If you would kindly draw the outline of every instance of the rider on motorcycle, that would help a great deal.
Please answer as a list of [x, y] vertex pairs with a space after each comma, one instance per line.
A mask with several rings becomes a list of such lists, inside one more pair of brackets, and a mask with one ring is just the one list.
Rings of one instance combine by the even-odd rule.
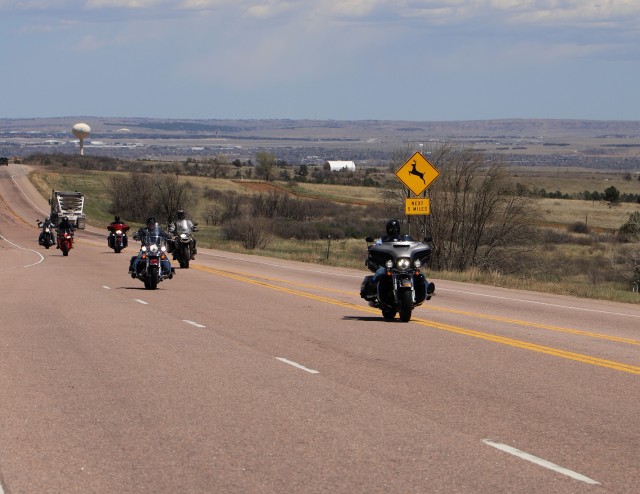
[[[65, 232], [69, 232], [72, 236], [75, 229], [74, 225], [70, 222], [68, 217], [64, 216], [59, 224], [58, 223], [57, 230], [57, 235], [59, 236]], [[56, 248], [60, 249], [59, 244], [58, 244]]]
[[112, 244], [109, 242], [112, 242], [111, 237], [119, 230], [124, 234], [123, 241], [123, 247], [127, 247], [127, 240], [126, 233], [130, 228], [128, 225], [121, 221], [120, 215], [116, 215], [113, 222], [111, 222], [107, 228], [110, 233], [108, 240], [108, 245], [113, 248]]
[[[43, 222], [37, 221], [38, 227], [42, 229], [42, 230], [39, 236], [39, 244], [44, 245], [46, 240], [44, 235], [51, 235], [53, 239], [53, 232], [54, 226], [49, 216], [47, 216]], [[49, 228], [49, 232], [45, 232], [47, 228]], [[51, 244], [54, 242], [52, 240]]]
[[[157, 226], [158, 230], [159, 236], [165, 239], [165, 241], [170, 242], [172, 238], [170, 234], [168, 234], [158, 226], [155, 217], [149, 217], [146, 221], [146, 227], [141, 227], [133, 236], [133, 240], [143, 241], [148, 234], [155, 232]], [[134, 279], [137, 271], [137, 265], [142, 256], [142, 251], [140, 250], [137, 256], [133, 256], [130, 261], [129, 272]], [[171, 265], [167, 258], [161, 261], [163, 271], [167, 272], [171, 272]]]
[[122, 230], [124, 232], [128, 231], [131, 228], [123, 222], [121, 220], [120, 216], [116, 215], [114, 218], [114, 221], [110, 223], [110, 225], [106, 228], [110, 231], [114, 231], [118, 229]]
[[[190, 220], [186, 218], [185, 212], [183, 209], [179, 209], [176, 213], [176, 220], [170, 223], [169, 228], [169, 233], [175, 236], [179, 235], [178, 228], [179, 227], [178, 223], [186, 222], [186, 227], [189, 232], [194, 232], [198, 230], [197, 225]], [[191, 255], [190, 259], [194, 260], [197, 253], [196, 240], [192, 235], [191, 240]], [[176, 259], [175, 249], [175, 245], [172, 245], [170, 251], [173, 255], [173, 259]]]
[[[401, 234], [400, 229], [400, 222], [396, 219], [392, 219], [387, 222], [386, 227], [386, 235], [381, 236], [376, 242], [375, 245], [379, 245], [385, 242], [414, 241], [414, 240], [409, 234]], [[374, 296], [376, 292], [376, 284], [380, 277], [386, 274], [386, 270], [385, 266], [378, 266], [375, 270], [374, 275], [365, 277], [365, 279], [362, 284], [361, 293], [361, 297], [364, 298]], [[428, 282], [425, 276], [421, 275], [426, 285], [426, 294], [432, 294], [435, 290], [435, 286], [432, 282]], [[370, 259], [365, 260], [365, 264], [369, 267]]]

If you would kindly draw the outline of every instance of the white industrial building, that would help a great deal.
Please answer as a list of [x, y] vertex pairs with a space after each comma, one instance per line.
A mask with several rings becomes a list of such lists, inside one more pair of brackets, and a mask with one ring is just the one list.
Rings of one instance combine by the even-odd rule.
[[330, 171], [338, 171], [346, 169], [348, 171], [355, 171], [355, 163], [352, 161], [327, 161], [326, 164], [328, 164]]

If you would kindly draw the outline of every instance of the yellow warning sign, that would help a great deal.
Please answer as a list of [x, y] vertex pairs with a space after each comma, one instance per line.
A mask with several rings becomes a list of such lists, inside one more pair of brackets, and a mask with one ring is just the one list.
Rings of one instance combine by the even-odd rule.
[[397, 178], [417, 196], [433, 183], [433, 182], [439, 175], [439, 171], [419, 152], [417, 152], [396, 171]]
[[405, 213], [408, 215], [430, 215], [430, 199], [426, 198], [407, 198], [406, 200]]

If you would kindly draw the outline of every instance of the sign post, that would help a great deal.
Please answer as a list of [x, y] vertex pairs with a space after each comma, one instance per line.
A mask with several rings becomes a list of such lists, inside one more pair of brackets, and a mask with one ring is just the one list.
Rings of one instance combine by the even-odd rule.
[[[416, 197], [423, 192], [439, 177], [439, 171], [419, 152], [415, 152], [396, 172], [396, 176], [410, 191], [406, 199], [405, 210], [405, 215], [420, 215], [425, 216], [425, 229], [426, 227], [426, 216], [430, 215], [430, 199], [426, 198], [411, 198], [411, 191]], [[409, 228], [411, 223], [409, 218]]]

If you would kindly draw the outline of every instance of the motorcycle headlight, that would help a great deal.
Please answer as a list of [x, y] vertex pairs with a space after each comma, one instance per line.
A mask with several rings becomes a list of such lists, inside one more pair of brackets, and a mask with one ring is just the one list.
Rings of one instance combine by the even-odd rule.
[[157, 252], [158, 250], [158, 246], [156, 244], [152, 244], [150, 247], [150, 251], [153, 253]]
[[402, 257], [404, 258], [399, 258], [397, 261], [397, 267], [402, 270], [405, 270], [409, 268], [411, 264], [410, 258], [406, 258]]
[[146, 246], [142, 246], [141, 249], [144, 253], [145, 252], [147, 251], [147, 247]]
[[421, 261], [418, 259], [417, 258], [414, 262], [414, 266], [417, 270], [418, 269], [421, 267]]
[[186, 239], [187, 237], [187, 235], [183, 233], [181, 235], [180, 233], [180, 237], [183, 239]]
[[391, 260], [387, 260], [385, 264], [385, 267], [388, 269], [392, 269], [393, 267], [393, 261]]
[[166, 250], [166, 246], [163, 245], [161, 248], [161, 250], [163, 253], [166, 252], [167, 248]]
[[114, 233], [118, 234], [122, 234], [122, 231], [120, 230], [116, 230], [116, 232]]

